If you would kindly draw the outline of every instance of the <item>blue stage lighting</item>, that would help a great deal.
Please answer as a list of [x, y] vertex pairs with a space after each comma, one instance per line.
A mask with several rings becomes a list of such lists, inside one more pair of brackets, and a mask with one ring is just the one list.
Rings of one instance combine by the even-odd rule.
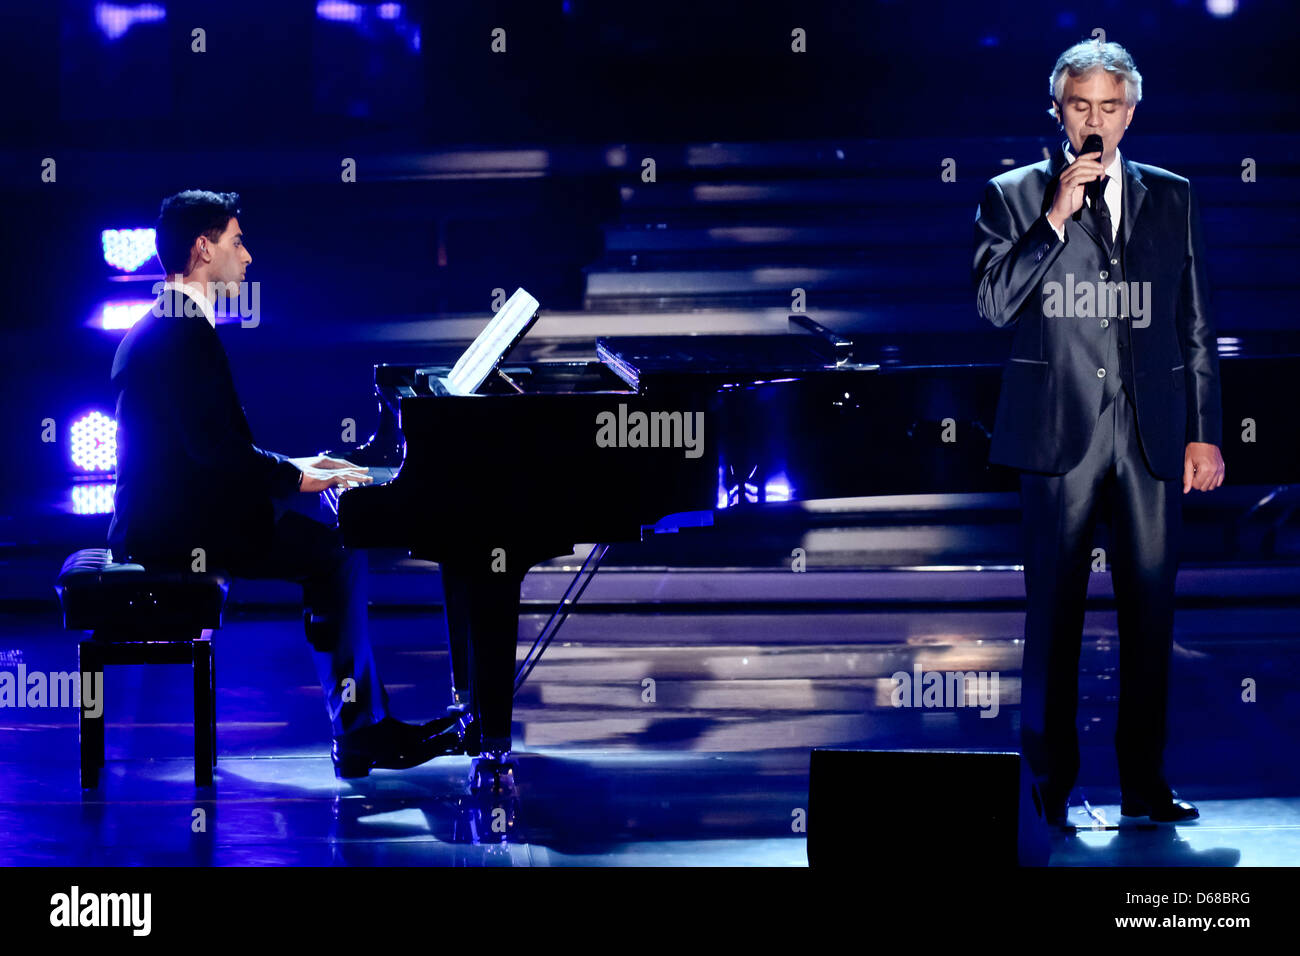
[[[319, 0], [316, 5], [316, 15], [319, 20], [355, 25], [359, 34], [372, 41], [380, 37], [397, 35], [416, 54], [420, 49], [420, 36], [418, 24], [408, 19], [403, 5], [395, 2], [385, 2], [377, 4], [364, 4], [340, 0]], [[382, 31], [375, 31], [379, 21], [384, 21]]]
[[133, 272], [156, 255], [155, 230], [151, 228], [137, 228], [135, 229], [108, 229], [102, 231], [101, 236], [104, 259], [110, 265], [127, 272]]
[[764, 491], [764, 501], [769, 502], [779, 502], [792, 500], [793, 492], [788, 479], [784, 473], [779, 473], [766, 480]]
[[165, 19], [166, 11], [161, 5], [154, 3], [144, 3], [131, 6], [112, 3], [97, 3], [94, 8], [94, 15], [96, 24], [104, 35], [111, 41], [119, 40], [135, 23], [153, 22]]
[[101, 482], [76, 484], [71, 491], [71, 509], [74, 514], [85, 515], [95, 515], [113, 513], [116, 482]]
[[347, 2], [343, 0], [321, 0], [317, 3], [316, 10], [318, 18], [328, 20], [344, 22], [360, 22], [362, 14], [361, 8], [358, 4]]
[[114, 471], [116, 467], [116, 438], [117, 422], [98, 411], [92, 411], [73, 422], [69, 428], [72, 463], [83, 471], [97, 473]]
[[101, 329], [112, 331], [128, 330], [152, 308], [155, 300], [127, 300], [102, 303], [99, 315], [91, 324]]

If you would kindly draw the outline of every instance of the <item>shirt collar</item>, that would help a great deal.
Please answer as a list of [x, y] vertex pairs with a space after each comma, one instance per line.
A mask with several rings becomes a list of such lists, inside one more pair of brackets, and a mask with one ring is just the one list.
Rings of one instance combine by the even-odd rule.
[[207, 298], [201, 285], [197, 283], [182, 283], [168, 280], [163, 287], [163, 291], [178, 290], [191, 297], [199, 306], [206, 320], [215, 330], [216, 324], [212, 302]]

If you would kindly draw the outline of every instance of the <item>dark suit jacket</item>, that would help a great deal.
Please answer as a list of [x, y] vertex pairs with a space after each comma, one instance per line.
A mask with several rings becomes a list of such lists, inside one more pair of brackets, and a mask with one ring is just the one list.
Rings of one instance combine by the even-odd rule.
[[296, 492], [299, 470], [281, 456], [256, 447], [233, 383], [227, 356], [216, 332], [203, 315], [156, 315], [150, 312], [129, 331], [116, 352], [111, 379], [117, 395], [117, 490], [108, 543], [118, 561], [128, 556], [146, 561], [191, 564], [193, 548], [204, 548], [210, 570], [257, 554], [266, 549], [275, 520], [272, 499]]
[[973, 277], [979, 314], [999, 327], [1015, 326], [1010, 358], [1004, 369], [989, 461], [1029, 471], [1064, 474], [1085, 455], [1101, 408], [1104, 383], [1097, 370], [1106, 366], [1110, 336], [1121, 336], [1123, 372], [1134, 402], [1141, 443], [1152, 471], [1163, 480], [1181, 478], [1187, 441], [1221, 443], [1221, 402], [1216, 341], [1209, 309], [1204, 252], [1196, 196], [1188, 180], [1163, 169], [1123, 159], [1121, 232], [1124, 238], [1124, 280], [1151, 283], [1146, 327], [1130, 327], [1133, 322], [1044, 315], [1044, 283], [1091, 282], [1120, 278], [1085, 216], [1080, 222], [1067, 219], [1063, 243], [1045, 218], [1067, 160], [1061, 147], [1050, 159], [1001, 174], [988, 182], [976, 217]]

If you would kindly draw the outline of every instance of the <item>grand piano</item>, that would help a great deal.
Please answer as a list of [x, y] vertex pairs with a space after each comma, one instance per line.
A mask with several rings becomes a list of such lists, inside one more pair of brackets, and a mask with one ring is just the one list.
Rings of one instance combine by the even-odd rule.
[[[757, 336], [611, 337], [596, 340], [596, 360], [501, 364], [474, 395], [448, 395], [438, 386], [449, 370], [441, 366], [378, 365], [374, 372], [380, 422], [369, 443], [340, 455], [374, 468], [375, 483], [345, 491], [334, 502], [347, 546], [399, 548], [441, 565], [455, 694], [465, 711], [462, 726], [465, 753], [482, 756], [490, 774], [502, 771], [511, 747], [512, 696], [610, 544], [701, 527], [778, 502], [854, 496], [1018, 490], [1016, 474], [986, 462], [1008, 338], [1000, 332], [952, 336], [894, 334], [841, 337], [803, 316], [791, 316], [789, 333]], [[1282, 485], [1300, 478], [1300, 428], [1279, 400], [1300, 369], [1300, 341], [1284, 334], [1258, 343], [1259, 353], [1221, 346], [1227, 474], [1233, 483]], [[579, 542], [599, 542], [523, 666], [516, 663], [520, 585], [530, 567], [571, 552]], [[1238, 446], [1231, 431], [1249, 414], [1269, 442]]]

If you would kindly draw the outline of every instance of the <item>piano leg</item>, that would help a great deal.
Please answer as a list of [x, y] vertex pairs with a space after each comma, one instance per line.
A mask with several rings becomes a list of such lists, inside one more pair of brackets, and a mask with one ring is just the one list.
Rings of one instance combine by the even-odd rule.
[[479, 575], [473, 586], [477, 595], [472, 604], [471, 635], [468, 655], [474, 690], [473, 701], [475, 719], [481, 735], [479, 743], [484, 753], [505, 755], [510, 750], [520, 593], [523, 573], [503, 572]]
[[445, 595], [453, 678], [458, 699], [467, 703], [472, 719], [464, 741], [467, 755], [477, 755], [485, 751], [505, 753], [510, 750], [520, 586], [525, 569], [496, 572], [482, 570], [488, 565], [481, 561], [446, 560], [441, 565]]
[[465, 575], [454, 573], [444, 564], [441, 569], [442, 584], [444, 593], [444, 608], [450, 661], [452, 701], [449, 711], [466, 711], [470, 703], [469, 649], [470, 629], [470, 604], [469, 583]]
[[[565, 545], [552, 548], [506, 547], [507, 569], [492, 571], [493, 559], [476, 556], [444, 560], [441, 565], [448, 604], [448, 625], [466, 637], [465, 671], [468, 677], [470, 725], [464, 738], [465, 752], [472, 757], [481, 754], [502, 761], [510, 750], [519, 620], [520, 588], [524, 576], [531, 567], [554, 556], [571, 553], [573, 547]], [[452, 645], [454, 671], [457, 651]]]

